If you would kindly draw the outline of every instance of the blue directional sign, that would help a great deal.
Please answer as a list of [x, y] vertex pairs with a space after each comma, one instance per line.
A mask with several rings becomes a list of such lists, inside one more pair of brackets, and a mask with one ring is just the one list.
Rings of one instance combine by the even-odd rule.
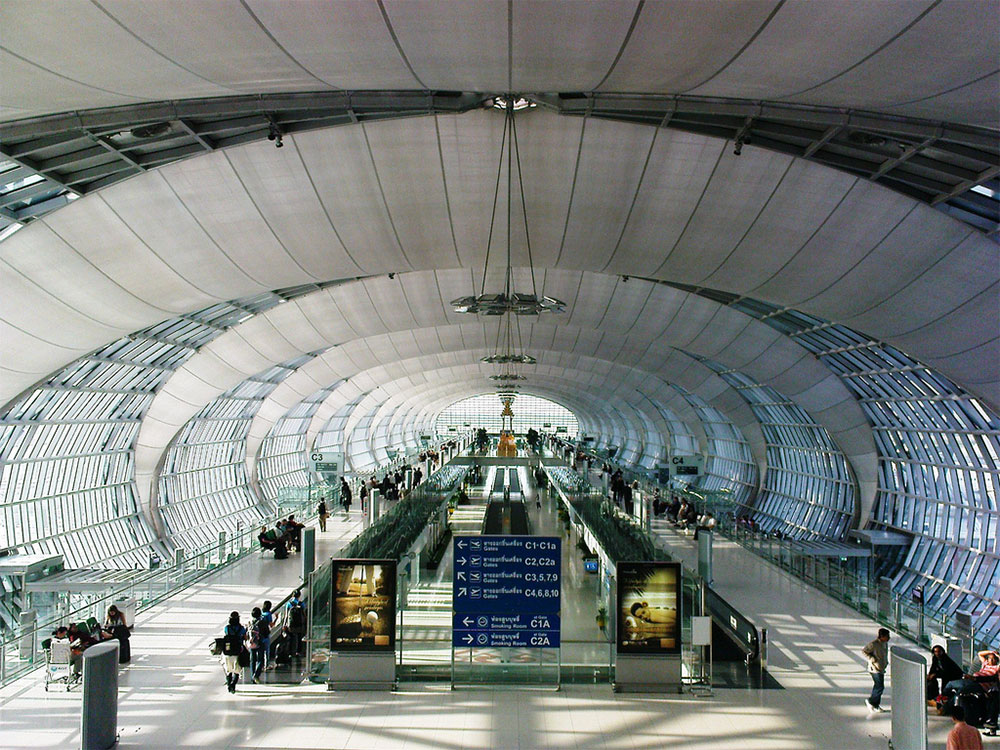
[[526, 647], [554, 647], [559, 645], [560, 621], [558, 614], [476, 614], [458, 613], [453, 616], [453, 641], [456, 646], [471, 647], [492, 647], [503, 646]]
[[453, 624], [453, 645], [457, 647], [489, 647], [506, 646], [529, 647], [554, 647], [559, 645], [561, 540], [557, 537], [503, 536], [461, 536], [454, 539]]

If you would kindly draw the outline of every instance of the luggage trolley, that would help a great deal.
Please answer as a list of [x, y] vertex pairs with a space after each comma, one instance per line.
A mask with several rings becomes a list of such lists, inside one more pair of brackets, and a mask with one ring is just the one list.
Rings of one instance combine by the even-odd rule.
[[42, 644], [45, 655], [45, 690], [49, 692], [49, 687], [54, 683], [64, 683], [68, 692], [74, 682], [71, 664], [72, 650], [68, 640], [60, 639], [46, 639]]

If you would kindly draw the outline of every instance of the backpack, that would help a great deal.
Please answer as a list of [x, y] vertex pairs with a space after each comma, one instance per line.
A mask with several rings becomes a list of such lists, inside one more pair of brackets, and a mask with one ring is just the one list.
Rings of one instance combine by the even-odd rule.
[[235, 656], [240, 654], [243, 649], [242, 633], [234, 632], [228, 625], [225, 630], [222, 646], [222, 653], [227, 656]]
[[289, 628], [295, 630], [303, 630], [305, 627], [305, 615], [303, 606], [299, 603], [292, 606], [289, 612]]

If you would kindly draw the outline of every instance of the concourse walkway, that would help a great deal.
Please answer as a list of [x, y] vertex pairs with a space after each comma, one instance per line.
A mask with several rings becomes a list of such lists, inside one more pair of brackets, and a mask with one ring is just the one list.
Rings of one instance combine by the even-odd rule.
[[[324, 685], [240, 684], [236, 695], [227, 694], [218, 658], [209, 655], [207, 647], [234, 608], [244, 614], [266, 597], [279, 602], [297, 582], [299, 562], [295, 555], [282, 562], [255, 554], [140, 615], [132, 642], [133, 662], [122, 670], [119, 695], [120, 748], [166, 749], [174, 748], [412, 750], [552, 749], [827, 750], [887, 748], [891, 714], [869, 716], [863, 704], [870, 683], [857, 650], [872, 636], [874, 625], [723, 539], [716, 548], [716, 578], [722, 593], [749, 615], [772, 630], [771, 671], [786, 690], [717, 689], [714, 696], [614, 694], [608, 684], [569, 684], [558, 692], [503, 688], [450, 690], [447, 683], [402, 683], [399, 692], [327, 692]], [[44, 692], [41, 671], [0, 690], [0, 749], [47, 748], [66, 750], [80, 747], [80, 692]], [[356, 510], [348, 521], [338, 512], [317, 540], [317, 560], [336, 554], [361, 528], [361, 514]], [[554, 500], [543, 496], [541, 510], [528, 503], [538, 533], [559, 532]], [[437, 576], [426, 577], [426, 591], [450, 598], [450, 567], [445, 559]], [[564, 579], [590, 586], [585, 574], [565, 570], [579, 561], [574, 539], [564, 545]], [[693, 542], [665, 529], [656, 529], [679, 556], [690, 556]], [[942, 750], [950, 721], [931, 716], [931, 750]], [[564, 621], [589, 627], [593, 617], [584, 605], [579, 613], [564, 613]]]

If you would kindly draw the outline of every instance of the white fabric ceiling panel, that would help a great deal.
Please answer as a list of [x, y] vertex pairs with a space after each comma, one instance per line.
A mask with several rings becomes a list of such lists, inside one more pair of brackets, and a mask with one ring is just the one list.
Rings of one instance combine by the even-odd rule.
[[[126, 332], [70, 306], [63, 301], [61, 289], [45, 289], [15, 270], [4, 264], [2, 276], [3, 294], [0, 294], [0, 314], [7, 325], [28, 335], [33, 339], [33, 345], [37, 347], [39, 342], [50, 344], [56, 348], [59, 357], [71, 360], [87, 349], [83, 349], [88, 339], [96, 333], [111, 341]], [[37, 367], [51, 361], [53, 352], [41, 346], [37, 357], [31, 357]], [[4, 360], [13, 354], [4, 339]], [[9, 383], [17, 390], [17, 383]], [[17, 367], [16, 361], [10, 364]], [[9, 388], [6, 382], [2, 387]]]
[[[148, 179], [130, 180], [110, 186], [95, 197], [77, 201], [89, 211], [97, 212], [101, 219], [98, 229], [103, 236], [112, 217], [104, 212], [108, 209], [128, 228], [118, 231], [122, 234], [133, 233], [156, 256], [174, 272], [165, 278], [150, 278], [159, 285], [176, 274], [205, 295], [220, 299], [230, 299], [272, 288], [263, 278], [253, 276], [240, 266], [240, 256], [231, 256], [225, 247], [215, 242], [167, 180], [168, 168], [151, 173]], [[173, 295], [170, 289], [161, 286], [157, 294], [159, 299], [170, 300]], [[113, 273], [118, 269], [109, 266], [106, 272]], [[99, 205], [102, 199], [108, 207]]]
[[[807, 301], [809, 309], [829, 320], [848, 321], [855, 310], [866, 310], [898, 292], [919, 276], [937, 276], [935, 263], [970, 236], [972, 230], [943, 216], [929, 207], [919, 205], [886, 237], [867, 255], [852, 267], [845, 267], [842, 275], [829, 287]], [[1000, 266], [993, 265], [993, 278], [1000, 276]], [[952, 302], [963, 302], [966, 296], [962, 295]], [[980, 272], [988, 274], [990, 269], [986, 265]], [[884, 323], [877, 328], [885, 330]]]
[[577, 337], [575, 344], [574, 351], [583, 355], [593, 355], [602, 342], [603, 334], [599, 331], [587, 329], [581, 329]]
[[647, 154], [656, 131], [650, 128], [621, 128], [619, 124], [597, 119], [587, 119], [584, 131], [570, 213], [558, 265], [563, 268], [590, 270], [603, 268], [613, 253], [629, 213], [628, 209], [639, 185]]
[[618, 50], [627, 37], [636, 9], [640, 4], [634, 0], [594, 0], [584, 3], [555, 3], [548, 0], [516, 0], [512, 6], [512, 39], [513, 64], [511, 89], [517, 91], [549, 91], [553, 80], [561, 80], [563, 90], [576, 91], [592, 90], [602, 81], [615, 64]]
[[[371, 155], [366, 142], [364, 126], [315, 130], [295, 135], [294, 140], [311, 177], [313, 184], [331, 222], [353, 262], [366, 273], [410, 270], [410, 265], [401, 250], [388, 217], [377, 175], [372, 166]], [[336, 274], [338, 278], [349, 274]]]
[[382, 19], [378, 4], [351, 0], [295, 0], [294, 4], [285, 0], [248, 0], [247, 5], [279, 44], [299, 64], [318, 78], [332, 86], [343, 88], [354, 86], [359, 88], [412, 89], [418, 84], [398, 53], [388, 29]]
[[439, 146], [436, 131], [437, 117], [419, 117], [366, 124], [364, 128], [393, 228], [409, 261], [408, 268], [439, 268], [457, 267], [461, 263], [451, 230], [448, 197], [439, 159], [429, 160], [426, 155], [435, 153]]
[[[222, 347], [205, 346], [172, 375], [160, 389], [150, 406], [149, 413], [165, 415], [175, 407], [172, 401], [167, 408], [159, 405], [171, 395], [181, 402], [189, 405], [184, 414], [179, 414], [172, 420], [176, 423], [183, 423], [215, 397], [235, 386], [254, 374], [270, 366], [270, 361], [230, 338]], [[202, 386], [211, 386], [214, 390], [207, 400], [200, 402], [193, 400], [194, 392], [186, 391], [192, 380], [197, 381], [199, 390], [204, 393]], [[160, 417], [166, 421], [170, 421], [164, 416]]]
[[[273, 41], [242, 3], [213, 0], [194, 0], [184, 3], [182, 10], [171, 4], [165, 5], [158, 0], [102, 0], [102, 6], [126, 27], [163, 56], [184, 65], [187, 70], [203, 79], [227, 88], [232, 92], [291, 91], [323, 88], [334, 84], [322, 80], [304, 69]], [[146, 65], [152, 56], [147, 55], [142, 64]]]
[[[553, 117], [549, 112], [536, 109], [517, 113], [515, 121], [518, 131], [518, 148], [523, 176], [524, 196], [527, 204], [532, 258], [537, 269], [554, 266], [562, 248], [566, 218], [570, 208], [584, 121], [580, 118]], [[515, 229], [512, 233], [512, 255], [516, 265], [527, 265], [527, 255], [521, 244], [523, 235], [523, 217], [519, 209], [521, 197], [518, 189], [516, 172], [517, 156], [515, 152], [514, 197], [515, 212], [512, 219]], [[496, 162], [499, 152], [499, 138], [488, 148], [495, 180]], [[499, 238], [505, 237], [505, 216], [503, 209], [498, 211]], [[506, 186], [501, 183], [501, 197], [506, 196]], [[480, 228], [480, 245], [486, 245]], [[502, 247], [495, 237], [494, 248]], [[494, 111], [486, 116], [498, 116]], [[540, 275], [537, 283], [543, 283]]]
[[276, 239], [300, 267], [314, 279], [325, 280], [358, 274], [361, 270], [347, 253], [318, 198], [293, 136], [289, 136], [285, 147], [276, 149], [270, 141], [262, 140], [242, 148], [227, 150], [227, 157], [250, 198]]
[[[44, 224], [38, 230], [27, 237], [22, 252], [8, 254], [3, 257], [5, 283], [8, 276], [17, 275], [28, 285], [24, 290], [34, 289], [41, 299], [52, 297], [92, 319], [121, 330], [130, 331], [135, 319], [154, 322], [181, 312], [157, 307], [155, 300], [147, 301], [127, 290], [101, 272], [64, 242]], [[13, 294], [14, 288], [8, 290], [4, 283], [4, 294]]]
[[[773, 350], [781, 343], [786, 343], [788, 349], [799, 350], [797, 346], [786, 341], [782, 342], [782, 335], [768, 326], [753, 323], [748, 316], [719, 316], [727, 318], [725, 325], [727, 329], [736, 332], [736, 336], [724, 346], [719, 348], [710, 357], [735, 369], [744, 369], [752, 366], [756, 369], [762, 361], [768, 362], [773, 356]], [[708, 349], [701, 346], [699, 341], [692, 342], [692, 348], [704, 349], [708, 353]], [[738, 317], [743, 317], [744, 325], [741, 329]], [[766, 370], [770, 371], [769, 365], [765, 365]], [[716, 321], [722, 326], [722, 320]]]
[[[246, 342], [247, 347], [253, 348], [264, 359], [267, 364], [255, 372], [261, 371], [274, 364], [297, 358], [304, 352], [299, 349], [284, 335], [282, 330], [274, 326], [271, 320], [267, 319], [264, 325], [251, 334], [249, 329], [241, 332], [237, 326], [236, 331]], [[227, 354], [226, 350], [221, 347], [217, 350], [222, 354]]]
[[[0, 119], [11, 120], [71, 109], [85, 103], [89, 106], [115, 106], [136, 104], [137, 98], [109, 91], [101, 91], [80, 82], [56, 75], [37, 64], [20, 58], [0, 48], [0, 69], [3, 73], [4, 83], [0, 108]], [[11, 29], [2, 19], [4, 11], [14, 5], [14, 1], [0, 4], [0, 28]], [[28, 0], [20, 0], [21, 5], [41, 5]]]
[[[919, 276], [891, 297], [860, 315], [854, 316], [844, 322], [861, 331], [878, 329], [894, 335], [917, 328], [951, 312], [957, 302], [974, 296], [996, 283], [1000, 268], [997, 258], [997, 245], [975, 233], [958, 245], [929, 271]], [[997, 321], [986, 319], [982, 323], [995, 331]], [[903, 261], [900, 269], [910, 269]]]
[[697, 208], [674, 247], [670, 249], [663, 270], [671, 279], [691, 283], [703, 278], [719, 267], [729, 256], [748, 231], [773, 194], [792, 162], [793, 158], [773, 151], [746, 148], [740, 157], [724, 149]]
[[[4, 47], [12, 53], [49, 73], [44, 79], [34, 81], [42, 85], [47, 97], [40, 98], [38, 93], [26, 88], [33, 80], [10, 76], [4, 67], [4, 99], [19, 107], [48, 110], [59, 100], [79, 106], [77, 96], [85, 97], [88, 107], [107, 106], [144, 100], [153, 96], [163, 98], [222, 95], [230, 93], [225, 87], [204, 78], [163, 55], [152, 54], [143, 41], [106, 14], [98, 4], [74, 2], [34, 2], [30, 0], [10, 0], [0, 10], [0, 27], [5, 28]], [[48, 92], [47, 87], [54, 81], [79, 83], [68, 91], [76, 95], [66, 101], [59, 90]]]
[[[728, 257], [724, 258], [718, 268], [705, 267], [706, 275], [696, 282], [708, 288], [725, 289], [749, 289], [765, 282], [785, 264], [822, 224], [859, 179], [844, 172], [827, 168], [796, 158], [751, 226]], [[744, 156], [753, 152], [753, 146], [744, 146]]]
[[[219, 389], [216, 395], [234, 386], [244, 378], [264, 370], [276, 363], [296, 356], [299, 352], [292, 352], [291, 346], [286, 343], [286, 349], [277, 351], [274, 359], [267, 356], [253, 343], [255, 336], [260, 335], [265, 342], [269, 336], [267, 323], [262, 320], [258, 325], [240, 332], [239, 325], [233, 329], [234, 336], [221, 336], [199, 350], [210, 356], [216, 357], [230, 368], [234, 376], [243, 375], [239, 379], [228, 378], [217, 384]], [[196, 372], [202, 357], [193, 357], [178, 369], [161, 391], [181, 387], [181, 381], [175, 386], [173, 379], [183, 372]], [[270, 336], [275, 335], [272, 329]]]
[[393, 351], [397, 353], [398, 357], [402, 359], [408, 359], [419, 355], [423, 351], [417, 342], [413, 329], [407, 331], [400, 331], [391, 333], [388, 337], [391, 342]]
[[[778, 340], [768, 347], [752, 364], [760, 382], [767, 383], [778, 377], [783, 373], [794, 367], [804, 359], [812, 356], [808, 351], [790, 342], [785, 342]], [[790, 345], [782, 345], [786, 343]]]
[[[570, 315], [579, 306], [578, 298], [581, 288], [583, 274], [565, 269], [550, 269], [543, 270], [541, 277], [536, 276], [540, 287], [539, 292], [563, 301]], [[559, 314], [554, 317], [547, 315], [548, 320], [561, 321], [566, 315]]]
[[[136, 234], [99, 195], [75, 201], [44, 219], [45, 224], [67, 244], [121, 287], [144, 299], [157, 301], [159, 307], [177, 311], [195, 309], [218, 301], [215, 289], [202, 288], [197, 281], [198, 275], [182, 276], [170, 265], [170, 261]], [[44, 281], [46, 288], [56, 290], [61, 297], [71, 293], [67, 287], [78, 286], [78, 281], [71, 276], [60, 279], [48, 276]], [[17, 235], [43, 230], [30, 226]], [[95, 298], [91, 303], [96, 307], [103, 307], [103, 300]], [[133, 330], [154, 321], [140, 320]], [[20, 247], [14, 246], [10, 251], [20, 253]], [[259, 291], [260, 287], [254, 286], [251, 291]]]
[[439, 284], [446, 286], [464, 284], [471, 289], [471, 275], [468, 271], [456, 270], [435, 272], [418, 272], [411, 274], [404, 274], [397, 277], [402, 288], [402, 293], [416, 321], [418, 328], [444, 324], [449, 320], [445, 306], [451, 299], [443, 299], [439, 290]]
[[684, 301], [679, 312], [671, 321], [669, 326], [665, 329], [661, 338], [665, 345], [675, 346], [682, 348], [688, 345], [694, 340], [709, 326], [718, 308], [718, 304], [696, 295], [689, 294]]
[[392, 320], [394, 328], [411, 327], [416, 327], [417, 321], [411, 310], [399, 279], [390, 279], [386, 276], [371, 278], [364, 281], [365, 288], [370, 298], [375, 311], [386, 321]]
[[[609, 305], [618, 285], [618, 279], [611, 275], [581, 274], [581, 280], [580, 287], [572, 308], [569, 310], [568, 325], [584, 328], [599, 328], [601, 323], [608, 311]], [[630, 287], [624, 285], [620, 296], [626, 298], [637, 295], [635, 291], [629, 294]], [[632, 290], [638, 289], [639, 285], [633, 285]]]
[[[878, 2], [850, 4], [815, 2], [811, 0], [793, 0], [785, 3], [740, 54], [715, 77], [692, 92], [704, 96], [731, 96], [735, 90], [747, 99], [776, 98], [811, 88], [842, 73], [845, 68], [869, 55], [901, 32], [932, 4], [932, 0], [882, 0]], [[854, 101], [871, 93], [863, 89], [854, 92]]]
[[704, 2], [700, 0], [673, 0], [672, 2], [646, 3], [618, 64], [601, 89], [609, 91], [665, 91], [684, 92], [703, 83], [726, 65], [752, 38], [779, 2], [775, 0], [742, 0], [738, 4]]
[[[443, 165], [448, 192], [450, 219], [462, 265], [467, 268], [482, 269], [486, 255], [488, 234], [504, 123], [504, 117], [498, 112], [474, 111], [460, 117], [437, 117], [441, 152], [423, 155], [425, 160], [436, 165]], [[491, 257], [497, 258], [502, 247], [501, 236], [505, 237], [506, 217], [496, 219], [502, 231], [494, 236]], [[506, 196], [506, 183], [501, 179], [501, 192]]]
[[345, 285], [329, 288], [328, 292], [337, 304], [338, 311], [342, 314], [354, 333], [360, 336], [372, 335], [388, 332], [387, 322], [400, 317], [404, 319], [411, 316], [401, 314], [401, 311], [390, 309], [382, 310], [383, 318], [373, 302], [362, 281], [360, 290], [356, 285], [351, 285], [350, 289]]
[[652, 275], [679, 239], [690, 216], [694, 212], [727, 144], [720, 139], [709, 139], [680, 131], [657, 130], [655, 143], [638, 193], [618, 248], [606, 266], [607, 270], [617, 273], [636, 273], [636, 268], [646, 268], [644, 275]]
[[311, 327], [326, 341], [332, 344], [336, 344], [355, 337], [356, 333], [343, 315], [337, 297], [331, 293], [333, 289], [329, 288], [318, 294], [305, 295], [296, 299], [291, 303], [300, 309]]
[[[895, 337], [904, 350], [918, 350], [936, 340], [939, 354], [926, 358], [926, 362], [932, 366], [939, 367], [944, 373], [953, 375], [959, 383], [996, 382], [996, 372], [1000, 357], [991, 356], [990, 352], [996, 351], [995, 344], [997, 340], [997, 301], [1000, 282], [995, 284], [952, 312], [909, 333]], [[991, 317], [983, 318], [983, 310], [992, 305]], [[996, 399], [996, 387], [989, 389]]]
[[[3, 355], [0, 361], [0, 401], [7, 402], [20, 395], [20, 383], [35, 383], [51, 372], [51, 355], [53, 351], [59, 351], [65, 356], [74, 358], [87, 353], [82, 349], [75, 349], [70, 345], [63, 346], [57, 345], [44, 349], [38, 347], [39, 339], [35, 333], [28, 333], [13, 326], [4, 320], [0, 320], [0, 339], [3, 345]], [[3, 282], [6, 287], [6, 276], [3, 276]], [[0, 300], [0, 310], [4, 306]], [[32, 319], [33, 323], [40, 322]]]
[[[753, 346], [756, 353], [760, 351], [760, 343], [753, 338], [754, 327], [750, 326], [751, 320], [746, 316], [738, 314], [726, 314], [734, 312], [724, 307], [717, 307], [713, 312], [712, 318], [703, 331], [696, 336], [685, 346], [698, 351], [704, 356], [713, 359], [719, 359], [719, 353], [727, 349], [730, 345], [742, 340], [744, 347]], [[740, 361], [746, 361], [745, 350]]]
[[1000, 87], [1000, 70], [986, 75], [965, 85], [952, 90], [946, 89], [939, 94], [902, 103], [891, 107], [890, 111], [914, 117], [938, 120], [943, 117], [989, 128], [995, 128], [1000, 116], [997, 107], [998, 98], [996, 93]]
[[[787, 99], [809, 103], [819, 101], [837, 106], [884, 109], [924, 98], [975, 80], [996, 69], [996, 41], [1000, 36], [1000, 5], [994, 0], [945, 0], [930, 8], [929, 12], [889, 44], [872, 54], [860, 54], [856, 65], [823, 85]], [[977, 107], [950, 113], [950, 119], [996, 127], [1000, 113], [1000, 102], [995, 95], [982, 101]], [[990, 45], [993, 50], [992, 62], [984, 56]]]
[[805, 245], [764, 283], [756, 287], [739, 288], [735, 290], [772, 301], [780, 300], [783, 304], [793, 306], [821, 292], [869, 253], [914, 207], [913, 201], [899, 194], [891, 192], [867, 182], [858, 181], [835, 210], [822, 224]]
[[420, 87], [479, 91], [508, 89], [507, 4], [480, 0], [464, 0], [459, 3], [446, 3], [444, 10], [439, 2], [420, 0], [384, 2], [385, 11], [406, 56], [418, 77]]
[[[266, 289], [278, 288], [321, 280], [312, 276], [298, 264], [270, 227], [230, 160], [229, 151], [216, 151], [197, 158], [181, 161], [164, 168], [162, 173], [172, 189], [211, 239], [212, 244], [238, 265], [246, 275]], [[348, 272], [334, 274], [334, 278], [349, 275], [352, 268]], [[235, 291], [230, 297], [240, 296], [247, 292]], [[260, 144], [249, 144], [248, 148], [260, 147]]]
[[[328, 347], [332, 342], [320, 334], [312, 324], [300, 302], [304, 302], [314, 295], [306, 295], [305, 297], [280, 304], [270, 309], [267, 318], [274, 330], [280, 331], [282, 336], [295, 347], [298, 353], [312, 352]], [[314, 297], [323, 298], [322, 294]]]

